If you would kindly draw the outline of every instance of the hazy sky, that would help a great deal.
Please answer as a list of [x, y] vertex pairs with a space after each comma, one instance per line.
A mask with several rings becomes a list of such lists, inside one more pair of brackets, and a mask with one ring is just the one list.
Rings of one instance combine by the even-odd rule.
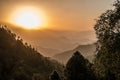
[[12, 12], [16, 9], [14, 8], [25, 6], [32, 6], [36, 7], [40, 10], [42, 10], [45, 14], [45, 15], [48, 19], [49, 26], [53, 29], [66, 30], [81, 30], [79, 31], [88, 30], [92, 30], [95, 23], [95, 19], [97, 19], [100, 14], [104, 12], [108, 9], [112, 7], [112, 2], [113, 4], [114, 0], [0, 0], [0, 21], [7, 21], [7, 20]]

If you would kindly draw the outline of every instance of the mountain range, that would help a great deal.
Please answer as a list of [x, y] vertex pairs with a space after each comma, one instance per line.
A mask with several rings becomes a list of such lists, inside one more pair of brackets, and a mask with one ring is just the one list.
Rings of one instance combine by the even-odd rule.
[[41, 30], [43, 29], [39, 30], [26, 30], [19, 27], [15, 25], [6, 23], [1, 23], [4, 24], [10, 27], [8, 28], [10, 29], [18, 35], [23, 38], [25, 42], [29, 42], [29, 44], [30, 44], [34, 47], [45, 56], [50, 57], [63, 52], [74, 48], [80, 45], [90, 44], [96, 42], [96, 39], [94, 31], [72, 31], [62, 30], [64, 31], [58, 30], [45, 29]]
[[91, 62], [93, 61], [91, 60], [93, 60], [95, 55], [96, 45], [95, 43], [91, 44], [85, 45], [80, 45], [77, 47], [73, 49], [66, 51], [63, 52], [55, 55], [54, 54], [53, 58], [60, 62], [64, 64], [66, 64], [66, 63], [70, 58], [71, 56], [72, 58], [73, 52], [74, 54], [77, 50], [78, 51], [86, 58]]

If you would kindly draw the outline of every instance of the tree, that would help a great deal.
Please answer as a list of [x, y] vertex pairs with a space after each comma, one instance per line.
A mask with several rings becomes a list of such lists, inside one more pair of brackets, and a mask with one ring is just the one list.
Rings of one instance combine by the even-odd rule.
[[97, 53], [96, 57], [94, 61], [94, 66], [92, 67], [96, 70], [94, 71], [97, 77], [102, 79], [109, 80], [120, 80], [120, 1], [118, 0], [114, 3], [114, 9], [108, 10], [100, 16], [96, 23], [96, 25], [94, 27], [98, 39], [97, 43], [97, 47], [96, 51]]
[[54, 71], [50, 77], [50, 80], [61, 80], [57, 72], [58, 71]]
[[88, 60], [83, 57], [80, 53], [81, 52], [76, 51], [78, 52], [75, 52], [71, 58], [69, 60], [66, 65], [65, 74], [67, 78], [67, 80], [91, 80], [89, 79], [93, 80], [91, 75], [90, 74], [89, 70], [90, 72], [89, 68], [90, 70], [89, 66], [90, 68], [90, 64]]

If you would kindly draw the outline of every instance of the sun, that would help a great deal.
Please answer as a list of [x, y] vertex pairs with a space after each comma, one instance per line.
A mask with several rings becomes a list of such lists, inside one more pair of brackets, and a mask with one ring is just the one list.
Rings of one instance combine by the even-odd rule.
[[39, 26], [42, 26], [42, 20], [39, 19], [38, 15], [34, 14], [36, 13], [28, 12], [22, 12], [24, 13], [19, 13], [21, 14], [17, 16], [19, 17], [16, 17], [15, 23], [26, 28], [31, 28], [29, 29], [34, 28], [35, 28]]
[[17, 25], [23, 27], [21, 28], [32, 29], [38, 29], [44, 26], [45, 26], [45, 22], [44, 15], [38, 10], [34, 8], [28, 7], [26, 8], [21, 8], [16, 10], [18, 11], [14, 12], [14, 18], [13, 16], [14, 20], [13, 18], [12, 22]]

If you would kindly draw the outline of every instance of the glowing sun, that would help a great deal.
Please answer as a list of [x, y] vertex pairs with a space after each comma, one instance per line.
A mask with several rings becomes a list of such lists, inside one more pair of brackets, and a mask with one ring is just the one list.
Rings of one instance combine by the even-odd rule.
[[43, 14], [39, 12], [40, 11], [34, 8], [32, 8], [28, 7], [30, 8], [25, 8], [17, 9], [17, 10], [14, 14], [14, 21], [13, 19], [14, 24], [15, 24], [24, 28], [29, 29], [37, 29], [43, 27], [45, 24], [44, 15]]

